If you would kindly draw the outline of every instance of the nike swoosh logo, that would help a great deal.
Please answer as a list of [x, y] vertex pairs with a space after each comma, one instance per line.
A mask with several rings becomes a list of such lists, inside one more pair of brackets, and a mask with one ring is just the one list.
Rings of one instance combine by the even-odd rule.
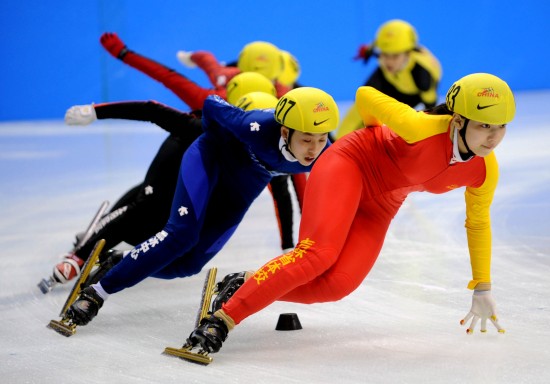
[[319, 122], [315, 121], [314, 121], [313, 125], [316, 126], [317, 126], [329, 120], [328, 118], [324, 120]]
[[478, 103], [477, 108], [479, 110], [485, 109], [496, 105], [498, 104], [493, 104], [484, 106], [480, 106]]

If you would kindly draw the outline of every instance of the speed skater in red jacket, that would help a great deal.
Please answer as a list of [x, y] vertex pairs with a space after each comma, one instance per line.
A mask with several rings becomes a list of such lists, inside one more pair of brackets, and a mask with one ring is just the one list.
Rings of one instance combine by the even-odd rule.
[[[504, 332], [498, 322], [495, 302], [491, 293], [491, 235], [490, 208], [498, 178], [498, 165], [493, 151], [504, 137], [507, 123], [515, 116], [514, 97], [508, 85], [496, 76], [479, 72], [458, 80], [448, 91], [446, 102], [429, 113], [419, 112], [371, 87], [359, 87], [356, 96], [357, 106], [366, 127], [342, 137], [321, 156], [312, 171], [307, 185], [298, 243], [294, 250], [273, 259], [261, 267], [238, 288], [216, 312], [203, 318], [199, 327], [192, 332], [188, 340], [191, 345], [198, 345], [207, 352], [217, 352], [235, 325], [277, 300], [308, 304], [341, 300], [355, 290], [365, 279], [380, 253], [389, 225], [410, 192], [444, 193], [465, 186], [466, 227], [472, 274], [468, 287], [474, 290], [471, 309], [460, 324], [472, 320], [466, 332], [471, 333], [480, 319], [482, 332], [486, 331], [486, 324], [489, 319], [499, 332]], [[334, 203], [334, 190], [339, 194], [338, 204]], [[221, 282], [231, 284], [231, 274]]]

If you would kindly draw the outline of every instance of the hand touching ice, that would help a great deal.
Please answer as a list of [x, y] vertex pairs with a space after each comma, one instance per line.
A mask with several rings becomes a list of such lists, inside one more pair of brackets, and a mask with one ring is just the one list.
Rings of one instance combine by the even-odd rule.
[[471, 318], [470, 324], [466, 331], [468, 334], [472, 334], [478, 321], [481, 320], [481, 326], [480, 331], [485, 332], [487, 331], [486, 327], [487, 319], [490, 319], [493, 324], [497, 329], [499, 333], [503, 333], [506, 331], [499, 325], [496, 310], [496, 304], [490, 290], [486, 290], [484, 291], [474, 291], [472, 298], [472, 306], [468, 314], [460, 322], [461, 325], [465, 325]]

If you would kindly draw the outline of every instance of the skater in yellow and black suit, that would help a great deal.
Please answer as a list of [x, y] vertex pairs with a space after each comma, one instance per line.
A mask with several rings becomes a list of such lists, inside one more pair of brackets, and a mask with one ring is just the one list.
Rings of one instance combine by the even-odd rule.
[[[426, 48], [418, 45], [418, 36], [413, 26], [402, 20], [390, 20], [382, 25], [377, 32], [375, 40], [371, 45], [365, 44], [360, 46], [356, 59], [362, 59], [365, 63], [371, 56], [377, 56], [379, 65], [366, 82], [365, 86], [370, 86], [401, 102], [413, 107], [423, 105], [427, 108], [435, 106], [437, 99], [437, 89], [442, 73], [440, 64], [436, 57]], [[348, 111], [342, 121], [335, 138], [339, 139], [346, 134], [362, 127], [362, 120], [354, 103]]]

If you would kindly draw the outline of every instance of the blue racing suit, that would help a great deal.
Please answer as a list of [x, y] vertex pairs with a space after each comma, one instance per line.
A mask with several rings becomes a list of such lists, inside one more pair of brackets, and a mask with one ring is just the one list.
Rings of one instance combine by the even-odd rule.
[[220, 251], [234, 232], [252, 203], [266, 187], [273, 176], [283, 172], [288, 174], [310, 172], [313, 165], [305, 166], [284, 156], [280, 149], [281, 125], [274, 120], [274, 110], [254, 110], [246, 112], [229, 104], [218, 96], [208, 96], [204, 104], [202, 121], [204, 132], [189, 148], [183, 156], [169, 220], [163, 229], [148, 240], [138, 245], [99, 281], [106, 293], [115, 293], [138, 283], [149, 276], [166, 279], [190, 276], [198, 273], [206, 263]]

